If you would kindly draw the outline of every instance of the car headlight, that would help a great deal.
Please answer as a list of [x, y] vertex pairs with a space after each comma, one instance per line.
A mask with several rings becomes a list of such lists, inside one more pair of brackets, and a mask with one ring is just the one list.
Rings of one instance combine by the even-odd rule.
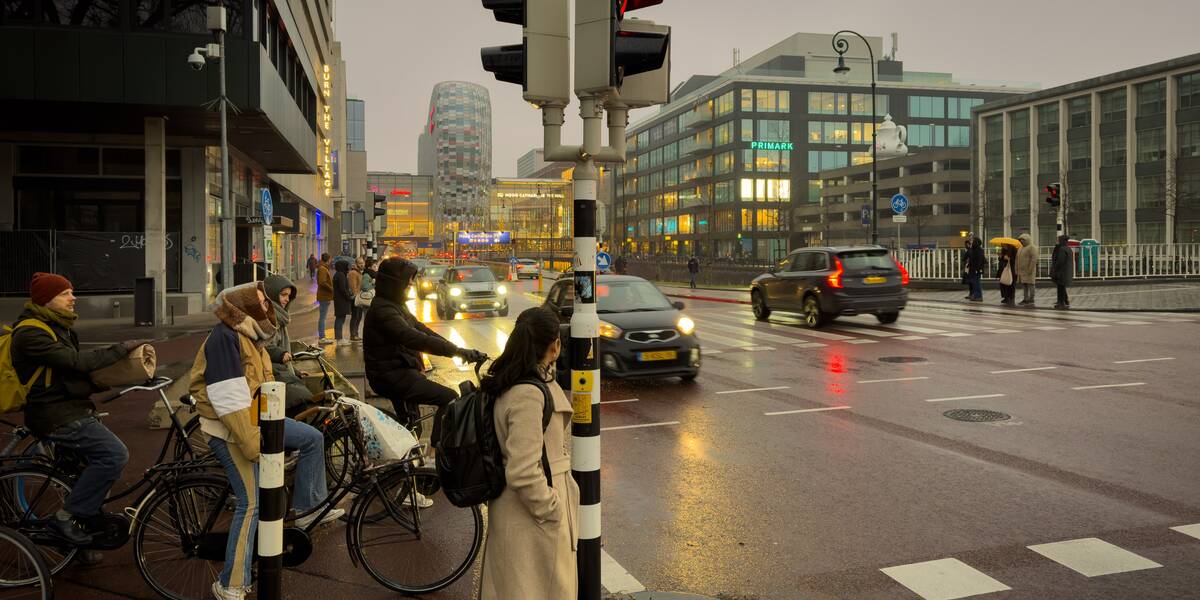
[[422, 281], [422, 284], [421, 284], [423, 288], [427, 289], [431, 287], [431, 282], [427, 281]]
[[695, 329], [695, 322], [688, 317], [682, 315], [678, 320], [676, 326], [681, 333], [685, 335], [689, 335], [693, 333]]
[[450, 296], [455, 297], [460, 297], [463, 293], [463, 289], [454, 287], [449, 289]]
[[606, 321], [599, 321], [599, 328], [598, 332], [601, 337], [611, 339], [619, 339], [623, 332], [620, 328]]
[[501, 285], [499, 285], [496, 289], [497, 294], [502, 295], [503, 295], [507, 294], [507, 290], [505, 286]]

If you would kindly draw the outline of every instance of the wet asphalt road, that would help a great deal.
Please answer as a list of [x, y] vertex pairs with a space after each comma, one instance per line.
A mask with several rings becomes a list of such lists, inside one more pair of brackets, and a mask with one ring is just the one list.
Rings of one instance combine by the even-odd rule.
[[[881, 327], [870, 317], [845, 318], [814, 334], [786, 315], [756, 324], [745, 306], [696, 301], [688, 306], [707, 354], [698, 382], [606, 382], [603, 391], [602, 427], [621, 427], [603, 433], [603, 509], [605, 550], [647, 588], [761, 599], [965, 597], [995, 589], [987, 598], [1200, 598], [1200, 528], [1171, 530], [1200, 522], [1200, 435], [1200, 315], [1059, 313], [931, 303], [910, 306], [895, 327]], [[349, 564], [340, 525], [325, 532], [311, 561], [287, 575], [288, 597], [394, 597]], [[125, 552], [116, 552], [104, 568], [69, 572], [68, 598], [150, 598]], [[440, 323], [421, 303], [415, 310], [452, 341], [496, 355], [504, 344], [514, 319], [476, 318]], [[960, 422], [942, 414], [958, 408], [1003, 411], [1009, 419], [989, 423]], [[358, 370], [362, 355], [353, 347], [332, 350], [344, 370]], [[513, 314], [534, 303], [529, 282], [513, 286]], [[466, 579], [432, 599], [471, 598], [472, 583]], [[438, 375], [451, 382], [469, 375], [442, 360]], [[293, 337], [314, 326], [312, 313], [293, 322]], [[129, 427], [129, 435], [157, 444], [160, 435]]]

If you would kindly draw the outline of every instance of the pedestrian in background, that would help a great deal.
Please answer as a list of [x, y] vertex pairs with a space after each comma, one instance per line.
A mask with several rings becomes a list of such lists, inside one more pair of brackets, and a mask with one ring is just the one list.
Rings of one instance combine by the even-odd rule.
[[1002, 299], [1001, 304], [1009, 306], [1013, 305], [1015, 301], [1015, 287], [1016, 281], [1015, 270], [1016, 251], [1014, 247], [1006, 245], [1000, 246], [1000, 252], [998, 262], [997, 276]]
[[364, 312], [363, 308], [358, 306], [354, 300], [362, 290], [363, 271], [365, 267], [364, 257], [360, 256], [355, 259], [354, 267], [351, 267], [348, 273], [348, 278], [351, 295], [351, 314], [349, 338], [351, 342], [360, 342], [359, 329]]
[[323, 253], [316, 269], [317, 287], [317, 299], [319, 307], [318, 332], [319, 344], [327, 344], [332, 342], [327, 336], [327, 318], [330, 304], [334, 299], [334, 292], [332, 274], [330, 270], [330, 257], [329, 253]]
[[1069, 245], [1069, 236], [1063, 235], [1058, 237], [1058, 242], [1053, 250], [1051, 262], [1051, 277], [1057, 287], [1057, 299], [1054, 309], [1068, 309], [1070, 305], [1067, 289], [1073, 282], [1074, 268], [1074, 258], [1073, 251]]
[[1036, 282], [1036, 276], [1038, 257], [1038, 248], [1032, 241], [1031, 236], [1027, 233], [1022, 233], [1018, 238], [1023, 245], [1017, 252], [1017, 265], [1016, 270], [1017, 280], [1023, 289], [1023, 299], [1019, 306], [1030, 307], [1035, 306]]
[[335, 272], [333, 276], [334, 300], [334, 309], [335, 315], [334, 328], [336, 344], [340, 346], [349, 345], [350, 341], [344, 338], [344, 325], [347, 317], [352, 316], [353, 301], [354, 295], [351, 290], [349, 276], [351, 263], [347, 260], [339, 260], [335, 262]]
[[982, 302], [982, 275], [987, 266], [987, 262], [985, 254], [982, 247], [982, 242], [980, 238], [976, 237], [971, 240], [970, 247], [967, 252], [967, 263], [969, 290], [968, 300], [974, 302]]
[[620, 255], [616, 260], [614, 266], [617, 274], [622, 275], [627, 274], [628, 260], [625, 255]]
[[698, 258], [693, 255], [688, 261], [687, 266], [690, 276], [690, 285], [691, 289], [695, 289], [697, 286], [696, 282], [700, 269]]
[[315, 275], [318, 262], [314, 255], [310, 254], [308, 258], [306, 263], [306, 267], [308, 271], [310, 281], [315, 281]]
[[[579, 524], [579, 489], [571, 474], [571, 406], [560, 386], [555, 384], [555, 363], [561, 351], [558, 317], [549, 308], [537, 307], [522, 311], [501, 356], [493, 363], [481, 383], [482, 389], [496, 397], [493, 419], [504, 460], [506, 487], [500, 496], [488, 502], [489, 534], [485, 546], [480, 598], [484, 600], [536, 599], [541, 600], [571, 599], [577, 597], [577, 543]], [[549, 423], [543, 430], [543, 415], [547, 402], [543, 388], [529, 380], [540, 380], [549, 394], [552, 413]]]
[[974, 240], [974, 234], [969, 234], [963, 241], [963, 248], [960, 253], [961, 279], [962, 284], [967, 286], [968, 295], [963, 298], [966, 300], [971, 300], [971, 289], [969, 273], [969, 252], [973, 238]]

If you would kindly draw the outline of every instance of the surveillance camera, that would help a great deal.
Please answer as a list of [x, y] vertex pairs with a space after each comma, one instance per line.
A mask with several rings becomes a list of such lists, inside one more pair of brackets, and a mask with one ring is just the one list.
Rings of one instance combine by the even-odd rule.
[[202, 70], [204, 68], [206, 61], [204, 57], [200, 53], [198, 48], [190, 54], [187, 60], [189, 65], [193, 70], [198, 71]]

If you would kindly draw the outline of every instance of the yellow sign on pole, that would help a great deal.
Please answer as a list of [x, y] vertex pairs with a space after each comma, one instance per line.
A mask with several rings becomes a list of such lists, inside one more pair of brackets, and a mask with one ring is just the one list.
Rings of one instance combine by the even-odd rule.
[[576, 393], [590, 393], [593, 389], [593, 383], [594, 379], [592, 371], [572, 371], [572, 391]]
[[592, 399], [590, 393], [572, 393], [572, 404], [573, 410], [572, 423], [587, 424], [592, 423]]

